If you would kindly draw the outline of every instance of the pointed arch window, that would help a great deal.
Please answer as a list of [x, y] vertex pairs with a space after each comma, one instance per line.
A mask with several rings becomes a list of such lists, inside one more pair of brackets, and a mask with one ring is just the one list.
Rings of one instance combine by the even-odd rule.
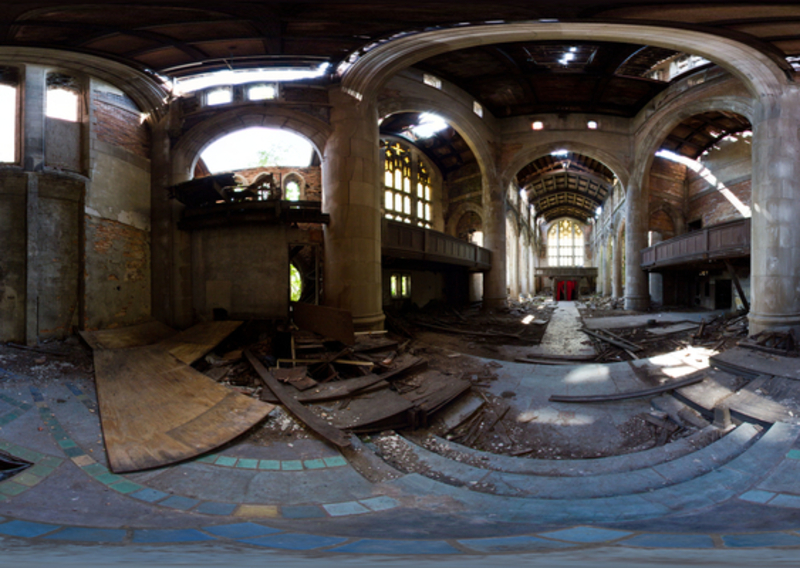
[[384, 165], [385, 169], [384, 178], [384, 208], [386, 218], [430, 228], [432, 220], [432, 194], [430, 174], [421, 160], [415, 160], [410, 150], [397, 142], [384, 144]]
[[563, 219], [552, 225], [548, 232], [548, 260], [549, 266], [580, 267], [584, 266], [584, 236], [582, 226], [573, 220]]

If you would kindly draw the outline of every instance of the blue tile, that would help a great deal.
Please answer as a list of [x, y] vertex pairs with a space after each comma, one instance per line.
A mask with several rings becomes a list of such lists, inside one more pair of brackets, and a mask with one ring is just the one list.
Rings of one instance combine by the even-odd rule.
[[216, 460], [215, 464], [229, 467], [234, 467], [239, 458], [235, 458], [226, 456], [219, 456]]
[[0, 525], [0, 534], [10, 536], [34, 538], [61, 528], [59, 525], [50, 525], [18, 520], [14, 520]]
[[207, 527], [203, 527], [203, 530], [220, 537], [241, 539], [259, 536], [264, 536], [280, 532], [280, 530], [254, 523], [239, 523], [235, 524]]
[[310, 518], [316, 518], [327, 517], [326, 513], [318, 506], [281, 506], [281, 513], [283, 518], [291, 519]]
[[347, 461], [341, 456], [333, 456], [335, 457], [323, 458], [323, 460], [328, 467], [336, 467], [343, 466], [347, 465]]
[[283, 533], [251, 539], [241, 540], [239, 542], [280, 549], [295, 550], [310, 550], [318, 548], [333, 546], [347, 541], [347, 538], [327, 537], [323, 536], [291, 533]]
[[199, 500], [193, 499], [186, 497], [174, 495], [159, 503], [161, 505], [176, 509], [187, 511], [199, 503]]
[[229, 515], [233, 513], [238, 505], [237, 504], [213, 502], [204, 502], [195, 509], [196, 512], [213, 515]]
[[248, 459], [240, 458], [236, 466], [237, 468], [248, 469], [257, 469], [259, 461], [258, 459]]
[[399, 502], [392, 498], [387, 496], [380, 496], [372, 498], [359, 500], [359, 502], [373, 511], [381, 511], [391, 509], [399, 506]]
[[326, 467], [325, 462], [321, 459], [313, 459], [309, 460], [304, 460], [303, 464], [306, 469], [321, 469]]
[[353, 501], [354, 502], [348, 502], [328, 504], [321, 505], [328, 513], [330, 515], [334, 517], [361, 514], [370, 512], [369, 509], [357, 502]]
[[143, 530], [135, 530], [132, 543], [162, 543], [185, 542], [192, 542], [214, 540], [214, 538], [193, 529], [147, 529]]
[[162, 499], [168, 497], [168, 494], [154, 489], [146, 488], [131, 494], [129, 496], [139, 500], [144, 501], [149, 503], [153, 503]]
[[298, 471], [303, 470], [303, 466], [301, 460], [286, 460], [281, 462], [281, 469], [284, 471]]
[[732, 535], [726, 535], [722, 537], [725, 546], [738, 548], [753, 547], [788, 546], [796, 546], [800, 545], [800, 536], [783, 533], [756, 533], [752, 534]]
[[67, 387], [74, 395], [79, 396], [83, 394], [81, 390], [73, 384], [68, 382], [66, 384]]
[[792, 495], [780, 494], [768, 503], [770, 505], [783, 507], [790, 508], [800, 508], [800, 497]]
[[420, 541], [377, 539], [364, 539], [329, 550], [331, 552], [377, 554], [417, 554], [422, 555], [445, 554], [453, 554], [461, 552], [444, 541]]
[[71, 447], [63, 450], [65, 454], [69, 457], [77, 457], [85, 454], [85, 452], [79, 447]]
[[631, 535], [630, 532], [590, 527], [573, 527], [575, 528], [566, 529], [544, 533], [540, 533], [540, 535], [549, 538], [573, 542], [586, 543], [593, 543], [611, 541]]
[[259, 465], [259, 470], [280, 470], [280, 460], [260, 460]]
[[55, 540], [64, 540], [86, 542], [122, 542], [126, 535], [126, 530], [76, 527], [67, 527], [56, 533], [50, 535], [44, 538]]
[[576, 544], [548, 540], [530, 536], [520, 536], [516, 537], [504, 537], [462, 540], [458, 542], [463, 545], [476, 551], [487, 553], [523, 551], [532, 550], [570, 548], [578, 545]]
[[635, 536], [618, 543], [627, 546], [654, 548], [715, 548], [715, 544], [713, 538], [707, 535], [679, 534], [648, 534]]
[[775, 496], [775, 493], [766, 491], [758, 490], [751, 490], [746, 492], [739, 496], [739, 499], [750, 502], [763, 504], [770, 500], [771, 498]]

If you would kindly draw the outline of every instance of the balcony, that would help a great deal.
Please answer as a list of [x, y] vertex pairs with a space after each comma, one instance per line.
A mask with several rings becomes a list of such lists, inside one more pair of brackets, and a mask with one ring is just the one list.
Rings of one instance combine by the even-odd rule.
[[411, 259], [462, 266], [466, 267], [474, 271], [488, 271], [492, 265], [491, 254], [489, 250], [445, 234], [435, 231], [404, 223], [383, 219], [382, 224], [382, 255], [405, 259]]
[[663, 267], [674, 266], [684, 264], [693, 264], [749, 256], [750, 252], [751, 232], [751, 219], [743, 219], [736, 221], [718, 225], [679, 236], [652, 246], [641, 251], [641, 265], [644, 270], [656, 271]]

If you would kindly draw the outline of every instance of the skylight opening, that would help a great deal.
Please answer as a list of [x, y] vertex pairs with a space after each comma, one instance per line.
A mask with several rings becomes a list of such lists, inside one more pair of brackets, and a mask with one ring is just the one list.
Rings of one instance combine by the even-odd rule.
[[447, 121], [437, 115], [430, 113], [422, 113], [420, 116], [419, 123], [415, 126], [410, 127], [409, 130], [415, 139], [422, 139], [429, 138], [448, 127]]
[[425, 73], [427, 74], [423, 74], [423, 83], [436, 89], [441, 90], [442, 86], [441, 80], [437, 77], [433, 75]]
[[569, 150], [564, 149], [560, 149], [558, 150], [552, 151], [550, 155], [556, 157], [564, 157], [568, 155], [569, 154]]
[[260, 127], [254, 127], [237, 131], [216, 140], [200, 154], [210, 173], [218, 173], [250, 168], [279, 166], [296, 167], [308, 167], [311, 163], [314, 151], [313, 147], [305, 138], [286, 130], [272, 129]]
[[330, 67], [330, 63], [324, 63], [314, 68], [296, 68], [292, 67], [267, 69], [226, 70], [183, 78], [177, 78], [174, 83], [174, 89], [179, 95], [217, 86], [228, 86], [256, 82], [270, 83], [287, 82], [320, 77], [325, 75]]
[[206, 104], [210, 106], [232, 103], [233, 97], [232, 89], [229, 87], [222, 87], [224, 88], [215, 89], [207, 93], [206, 98]]
[[0, 162], [5, 163], [12, 163], [16, 161], [15, 143], [16, 139], [17, 105], [17, 88], [9, 85], [0, 85]]
[[599, 127], [598, 121], [591, 120], [587, 122], [587, 128], [591, 130], [597, 130]]
[[247, 98], [252, 101], [265, 100], [272, 100], [277, 98], [278, 89], [276, 84], [260, 84], [252, 86], [247, 89]]
[[52, 118], [72, 122], [77, 122], [79, 113], [78, 93], [70, 89], [52, 88], [47, 90], [46, 109], [46, 116]]
[[544, 123], [541, 121], [534, 121], [532, 124], [532, 129], [535, 131], [539, 131], [544, 129]]

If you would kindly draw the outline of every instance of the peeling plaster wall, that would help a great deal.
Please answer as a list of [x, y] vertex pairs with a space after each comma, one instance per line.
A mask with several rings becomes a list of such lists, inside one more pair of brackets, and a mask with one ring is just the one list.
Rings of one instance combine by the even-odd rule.
[[4, 173], [0, 177], [0, 252], [0, 305], [0, 341], [25, 341], [25, 300], [26, 236], [26, 191], [27, 185], [25, 173]]
[[150, 162], [149, 158], [150, 136], [148, 126], [142, 123], [140, 113], [131, 100], [116, 88], [94, 79], [91, 84], [91, 180], [85, 200], [85, 325], [87, 329], [104, 329], [134, 324], [149, 318], [151, 313], [150, 220]]

